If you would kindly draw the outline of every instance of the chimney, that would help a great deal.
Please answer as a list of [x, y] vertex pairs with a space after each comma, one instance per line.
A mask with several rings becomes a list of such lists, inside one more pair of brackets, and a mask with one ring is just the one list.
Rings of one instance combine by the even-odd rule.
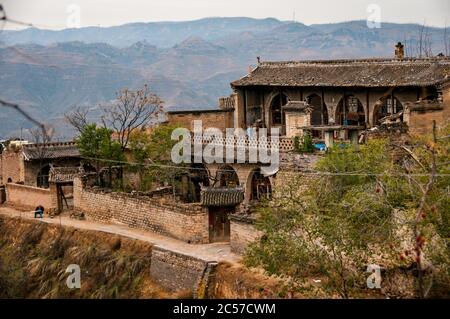
[[404, 59], [404, 45], [400, 42], [399, 41], [395, 47], [395, 57], [400, 60]]
[[261, 63], [261, 59], [260, 56], [257, 56], [257, 64], [259, 65]]

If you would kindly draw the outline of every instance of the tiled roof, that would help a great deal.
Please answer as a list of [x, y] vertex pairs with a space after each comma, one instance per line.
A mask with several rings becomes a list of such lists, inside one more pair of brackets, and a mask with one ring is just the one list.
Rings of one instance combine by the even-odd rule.
[[65, 182], [72, 182], [76, 176], [78, 176], [80, 172], [80, 168], [78, 167], [53, 167], [50, 169], [49, 176], [49, 181], [52, 182], [58, 183]]
[[217, 188], [211, 187], [203, 188], [201, 192], [201, 202], [203, 206], [235, 206], [241, 203], [244, 199], [244, 191], [242, 187], [227, 188], [223, 187]]
[[34, 144], [23, 145], [22, 151], [24, 156], [25, 160], [44, 159], [51, 159], [69, 157], [79, 157], [80, 153], [78, 148], [75, 142], [60, 142], [58, 143]]
[[287, 86], [324, 87], [350, 87], [354, 86], [363, 87], [415, 86], [436, 85], [450, 80], [450, 58], [432, 58], [428, 59], [411, 59], [397, 60], [377, 59], [355, 60], [311, 61], [262, 62], [249, 75], [231, 83], [232, 87], [247, 86]]

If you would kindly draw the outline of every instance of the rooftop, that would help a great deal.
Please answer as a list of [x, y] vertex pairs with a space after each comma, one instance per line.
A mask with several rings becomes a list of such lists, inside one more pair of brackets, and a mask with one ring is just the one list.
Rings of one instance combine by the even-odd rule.
[[230, 112], [234, 110], [235, 109], [222, 109], [216, 108], [218, 109], [196, 109], [170, 110], [165, 113], [170, 114], [184, 114], [207, 113]]
[[244, 199], [244, 192], [243, 188], [239, 187], [232, 188], [220, 187], [214, 188], [216, 187], [206, 187], [201, 189], [201, 201], [203, 206], [235, 206], [241, 203]]
[[56, 143], [34, 144], [29, 144], [23, 145], [22, 150], [25, 160], [31, 160], [44, 158], [47, 159], [51, 159], [69, 157], [79, 157], [80, 153], [78, 148], [75, 142], [58, 142]]
[[290, 111], [288, 110], [295, 111], [303, 111], [311, 108], [309, 104], [307, 102], [303, 101], [288, 101], [288, 103], [282, 107], [285, 111]]
[[341, 60], [295, 61], [273, 62], [262, 62], [249, 74], [238, 80], [231, 83], [231, 87], [248, 86], [295, 86], [318, 87], [380, 87], [403, 86], [423, 86], [436, 85], [450, 81], [450, 59], [443, 57], [438, 58], [416, 59], [407, 58], [403, 59], [375, 59]]
[[80, 167], [51, 167], [49, 174], [49, 180], [50, 182], [61, 183], [73, 182], [74, 178], [79, 175], [80, 171]]

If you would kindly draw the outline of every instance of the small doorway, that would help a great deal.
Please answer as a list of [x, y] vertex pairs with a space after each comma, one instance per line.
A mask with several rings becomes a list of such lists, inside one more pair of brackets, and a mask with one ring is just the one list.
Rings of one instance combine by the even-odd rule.
[[230, 240], [230, 224], [229, 215], [235, 212], [235, 207], [209, 207], [209, 236], [210, 242], [224, 242]]
[[72, 210], [73, 208], [73, 183], [56, 183], [57, 201], [58, 213], [62, 213], [65, 210]]

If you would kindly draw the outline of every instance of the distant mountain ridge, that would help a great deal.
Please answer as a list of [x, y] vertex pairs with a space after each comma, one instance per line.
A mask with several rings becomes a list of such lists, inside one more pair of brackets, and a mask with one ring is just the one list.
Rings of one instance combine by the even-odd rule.
[[243, 30], [258, 32], [263, 32], [269, 30], [284, 23], [273, 18], [261, 19], [257, 19], [241, 17], [234, 18], [206, 18], [198, 20], [179, 22], [165, 22], [131, 23], [119, 26], [107, 27], [88, 27], [76, 29], [66, 29], [58, 31], [31, 28], [19, 31], [3, 31], [2, 39], [7, 45], [33, 43], [45, 45], [62, 42], [82, 41], [88, 43], [104, 42], [114, 46], [123, 47], [129, 46], [136, 42], [145, 41], [159, 47], [166, 48], [174, 46], [189, 37], [199, 37], [208, 41], [212, 41], [225, 36], [239, 33]]
[[[114, 98], [117, 91], [124, 87], [139, 88], [146, 82], [165, 102], [166, 107], [180, 109], [201, 109], [217, 107], [217, 98], [231, 93], [229, 83], [248, 73], [249, 66], [255, 66], [257, 56], [267, 60], [327, 59], [346, 58], [393, 57], [395, 43], [402, 41], [411, 52], [416, 47], [419, 34], [419, 25], [383, 24], [381, 29], [369, 29], [363, 20], [334, 24], [308, 25], [271, 19], [231, 18], [208, 18], [203, 20], [180, 22], [136, 23], [107, 28], [86, 28], [57, 31], [30, 29], [19, 31], [3, 31], [0, 35], [0, 67], [2, 71], [0, 75], [1, 98], [24, 105], [34, 115], [44, 121], [57, 125], [61, 134], [70, 135], [66, 125], [62, 121], [62, 114], [76, 105], [90, 106], [95, 112], [96, 106]], [[30, 123], [11, 111], [0, 110], [0, 138], [17, 135], [21, 127], [31, 127]], [[444, 51], [444, 29], [428, 28], [434, 54]]]

